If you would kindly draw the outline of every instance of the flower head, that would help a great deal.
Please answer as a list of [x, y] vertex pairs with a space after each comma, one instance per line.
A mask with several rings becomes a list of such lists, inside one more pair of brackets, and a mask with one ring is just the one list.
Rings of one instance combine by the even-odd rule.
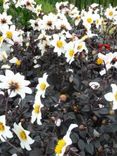
[[35, 101], [33, 107], [32, 115], [31, 118], [31, 122], [34, 123], [35, 121], [36, 120], [37, 120], [37, 124], [41, 125], [42, 124], [41, 121], [42, 118], [41, 109], [43, 106], [42, 102], [41, 101], [40, 96], [36, 96]]
[[105, 99], [108, 101], [113, 102], [113, 107], [112, 108], [113, 110], [117, 109], [117, 85], [115, 84], [111, 84], [112, 90], [112, 92], [110, 92], [104, 95]]
[[65, 37], [63, 36], [60, 37], [59, 35], [53, 35], [53, 39], [51, 43], [54, 47], [54, 52], [58, 52], [57, 53], [59, 57], [64, 51], [65, 43]]
[[10, 138], [14, 137], [13, 136], [10, 130], [10, 127], [5, 125], [6, 123], [5, 119], [5, 115], [1, 115], [3, 116], [0, 116], [0, 140], [4, 142], [5, 140], [5, 139]]
[[31, 150], [31, 149], [30, 145], [34, 143], [34, 140], [29, 136], [30, 132], [26, 130], [22, 127], [21, 123], [18, 124], [14, 123], [14, 127], [13, 130], [15, 134], [16, 134], [20, 141], [20, 144], [23, 149], [26, 148], [27, 150]]
[[76, 40], [75, 43], [76, 41], [75, 45], [78, 52], [82, 52], [84, 49], [86, 53], [88, 52], [85, 42], [81, 40]]
[[57, 144], [55, 148], [55, 150], [56, 156], [63, 156], [65, 152], [67, 147], [72, 144], [72, 141], [70, 137], [71, 131], [75, 128], [79, 126], [75, 124], [71, 124], [68, 129], [67, 133], [66, 134], [62, 139], [58, 140]]
[[11, 20], [12, 18], [13, 17], [6, 14], [8, 13], [4, 12], [1, 14], [0, 15], [0, 29], [1, 31], [4, 27], [12, 24]]
[[6, 70], [5, 73], [5, 77], [4, 75], [0, 75], [0, 82], [1, 80], [0, 84], [0, 88], [3, 89], [8, 89], [9, 96], [12, 97], [16, 96], [18, 94], [20, 95], [22, 99], [24, 98], [26, 93], [31, 94], [32, 92], [32, 90], [28, 87], [27, 86], [31, 83], [23, 78], [25, 77], [23, 76], [19, 73], [15, 74], [11, 71], [10, 70]]
[[110, 7], [106, 9], [105, 14], [105, 15], [108, 19], [112, 20], [117, 13], [116, 8], [116, 7], [113, 8], [110, 4]]
[[49, 85], [47, 81], [47, 79], [48, 75], [45, 73], [44, 73], [42, 78], [39, 78], [38, 81], [39, 83], [36, 88], [37, 90], [37, 95], [39, 95], [43, 97], [44, 98], [45, 97], [45, 93], [47, 88]]
[[67, 58], [67, 62], [72, 63], [70, 62], [74, 61], [74, 55], [76, 54], [77, 50], [75, 47], [75, 43], [73, 42], [69, 42], [71, 43], [66, 44], [65, 49], [65, 57]]
[[[100, 53], [98, 54], [98, 58], [96, 62], [97, 64], [105, 64], [105, 68], [102, 69], [102, 70], [100, 71], [100, 75], [104, 75], [106, 73], [106, 70], [108, 71], [111, 67], [114, 67], [117, 68], [116, 66], [116, 63], [115, 64], [112, 64], [113, 59], [117, 58], [117, 52], [113, 53], [112, 52], [107, 53], [105, 56], [104, 54]], [[106, 69], [105, 69], [106, 68]]]

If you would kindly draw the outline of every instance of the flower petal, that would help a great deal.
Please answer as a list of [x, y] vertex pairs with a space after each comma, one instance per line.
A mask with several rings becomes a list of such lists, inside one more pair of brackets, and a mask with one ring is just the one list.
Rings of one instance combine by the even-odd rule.
[[105, 93], [104, 98], [108, 101], [113, 101], [114, 100], [114, 96], [112, 92], [110, 92], [106, 94]]

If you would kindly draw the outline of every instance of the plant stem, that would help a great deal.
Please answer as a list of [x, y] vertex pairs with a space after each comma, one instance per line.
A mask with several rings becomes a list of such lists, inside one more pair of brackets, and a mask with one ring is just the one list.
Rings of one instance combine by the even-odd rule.
[[16, 146], [11, 143], [6, 139], [2, 136], [7, 143], [15, 149], [16, 149], [16, 151], [22, 154], [23, 154], [21, 150], [19, 150]]
[[8, 109], [8, 107], [9, 95], [6, 99], [5, 108], [5, 116], [7, 121], [7, 115], [8, 111], [7, 113]]

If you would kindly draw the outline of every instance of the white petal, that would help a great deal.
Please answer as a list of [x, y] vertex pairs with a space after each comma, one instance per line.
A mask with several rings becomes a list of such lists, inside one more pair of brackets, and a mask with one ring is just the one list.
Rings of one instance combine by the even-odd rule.
[[23, 100], [25, 97], [25, 92], [19, 92], [19, 94]]
[[115, 84], [111, 84], [113, 94], [114, 93], [116, 93], [117, 91], [117, 85]]
[[116, 110], [117, 108], [117, 101], [113, 101], [113, 108], [111, 109]]
[[5, 73], [6, 77], [10, 78], [9, 79], [14, 77], [14, 73], [12, 71], [8, 70], [7, 69]]
[[32, 92], [32, 91], [29, 87], [25, 87], [25, 89], [24, 87], [25, 93], [31, 94]]
[[112, 92], [110, 92], [106, 94], [105, 93], [104, 98], [108, 101], [113, 101], [114, 99], [114, 94], [113, 96]]
[[42, 120], [41, 114], [41, 112], [38, 116], [37, 120], [37, 124], [40, 125], [42, 125], [41, 118]]
[[12, 133], [9, 129], [11, 128], [7, 126], [6, 125], [6, 129], [5, 133], [4, 133], [7, 138], [12, 138], [13, 137]]
[[31, 149], [31, 148], [29, 144], [27, 143], [26, 142], [25, 147], [29, 152]]
[[6, 78], [4, 75], [0, 75], [0, 81], [4, 81]]
[[12, 91], [11, 90], [10, 97], [15, 97], [16, 96], [16, 92]]
[[79, 126], [76, 124], [71, 124], [69, 127], [68, 131], [67, 132], [71, 133], [71, 131], [75, 128]]
[[28, 138], [28, 142], [29, 144], [33, 144], [34, 142], [34, 141], [29, 135]]
[[3, 124], [7, 123], [5, 121], [5, 115], [1, 115], [3, 116], [0, 116], [0, 122], [4, 123]]
[[8, 85], [7, 87], [6, 83], [0, 83], [0, 88], [3, 89], [8, 89]]
[[104, 69], [100, 71], [100, 75], [102, 76], [102, 75], [106, 74], [106, 70]]
[[35, 113], [34, 115], [32, 111], [31, 122], [32, 123], [34, 123], [36, 119]]
[[21, 141], [20, 144], [23, 149], [25, 148], [25, 146], [24, 142]]

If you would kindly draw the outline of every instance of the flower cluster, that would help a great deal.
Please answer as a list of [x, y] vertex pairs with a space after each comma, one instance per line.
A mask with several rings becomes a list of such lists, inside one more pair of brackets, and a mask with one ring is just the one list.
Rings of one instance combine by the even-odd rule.
[[[117, 108], [117, 8], [110, 5], [106, 9], [95, 3], [84, 9], [80, 10], [72, 4], [65, 2], [57, 2], [55, 7], [57, 11], [45, 14], [42, 9], [34, 0], [3, 0], [3, 11], [0, 15], [0, 136], [1, 146], [0, 155], [33, 155], [48, 156], [70, 156], [74, 155], [85, 156], [102, 156], [111, 155], [113, 156], [117, 154], [117, 140], [115, 136], [117, 135], [117, 118], [116, 114]], [[17, 11], [21, 9], [26, 13], [31, 15], [27, 26], [17, 24], [19, 17], [15, 18], [9, 13], [14, 7]]]

